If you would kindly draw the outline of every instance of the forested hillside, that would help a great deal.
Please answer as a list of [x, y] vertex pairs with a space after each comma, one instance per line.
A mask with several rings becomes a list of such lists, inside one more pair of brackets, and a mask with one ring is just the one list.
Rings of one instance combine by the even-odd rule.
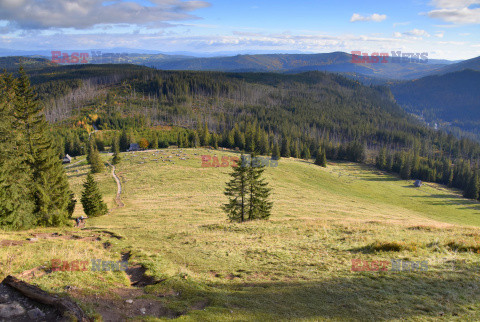
[[0, 57], [0, 70], [6, 70], [10, 72], [18, 71], [19, 67], [21, 66], [26, 69], [31, 69], [42, 68], [50, 66], [54, 66], [55, 64], [48, 60], [44, 58], [27, 57], [19, 56], [11, 56], [7, 57]]
[[462, 71], [468, 69], [474, 70], [476, 71], [480, 71], [480, 56], [476, 57], [462, 61], [442, 67], [435, 72], [437, 74], [442, 74], [455, 72]]
[[[32, 73], [32, 82], [37, 85], [48, 119], [56, 124], [60, 154], [78, 155], [85, 151], [85, 139], [94, 126], [101, 130], [118, 130], [123, 132], [123, 151], [132, 142], [142, 142], [143, 147], [161, 147], [173, 144], [183, 147], [198, 146], [221, 146], [277, 156], [307, 158], [315, 156], [318, 151], [325, 151], [328, 159], [375, 163], [382, 169], [399, 173], [405, 178], [416, 178], [448, 184], [466, 190], [474, 174], [480, 151], [478, 143], [465, 139], [459, 140], [453, 136], [428, 128], [402, 110], [394, 101], [390, 90], [385, 87], [366, 86], [338, 75], [319, 72], [309, 72], [298, 74], [190, 72], [159, 71], [138, 66], [118, 65], [92, 65], [88, 66], [66, 66]], [[96, 136], [100, 150], [112, 143], [113, 131], [103, 131]], [[59, 98], [59, 91], [65, 94]]]
[[398, 103], [404, 107], [408, 112], [423, 116], [427, 122], [448, 126], [449, 130], [459, 133], [459, 130], [473, 134], [476, 139], [480, 139], [480, 134], [478, 127], [480, 124], [480, 72], [468, 69], [462, 71], [454, 72], [442, 75], [429, 76], [417, 80], [399, 83], [391, 87], [393, 93]]

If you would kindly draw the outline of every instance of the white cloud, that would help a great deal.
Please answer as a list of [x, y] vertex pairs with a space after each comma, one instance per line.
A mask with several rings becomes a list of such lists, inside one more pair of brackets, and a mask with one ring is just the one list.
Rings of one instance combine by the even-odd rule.
[[437, 32], [434, 36], [439, 38], [443, 38], [444, 36], [444, 32]]
[[158, 0], [150, 0], [153, 6], [144, 6], [132, 1], [117, 1], [104, 5], [105, 0], [51, 0], [47, 1], [41, 0], [0, 0], [0, 20], [6, 20], [12, 25], [22, 29], [39, 29], [64, 28], [87, 29], [98, 25], [113, 24], [122, 24], [166, 26], [170, 22], [197, 18], [189, 13], [200, 8], [208, 7], [210, 4], [204, 1]]
[[418, 29], [414, 29], [410, 31], [404, 33], [405, 35], [414, 36], [418, 36], [423, 37], [421, 36], [430, 37], [430, 35], [424, 30]]
[[454, 24], [480, 24], [480, 8], [477, 7], [471, 8], [472, 5], [480, 5], [480, 0], [435, 0], [431, 2], [437, 9], [431, 11], [426, 14], [430, 17], [438, 19]]
[[401, 33], [399, 32], [394, 32], [394, 37], [400, 38], [405, 36], [410, 38], [417, 39], [422, 39], [422, 37], [430, 37], [430, 35], [427, 31], [420, 29], [415, 29]]
[[[135, 32], [131, 30], [123, 32], [96, 31], [94, 32], [78, 30], [74, 32], [62, 33], [55, 30], [46, 31], [26, 30], [24, 36], [20, 37], [14, 35], [6, 36], [0, 36], [0, 48], [55, 51], [75, 50], [89, 52], [93, 49], [103, 49], [106, 53], [108, 48], [122, 47], [124, 48], [157, 50], [163, 52], [177, 52], [208, 53], [212, 55], [220, 52], [224, 53], [257, 52], [287, 53], [292, 51], [310, 53], [341, 51], [348, 53], [352, 51], [360, 51], [368, 53], [397, 51], [408, 52], [429, 52], [429, 58], [446, 58], [455, 59], [470, 58], [478, 56], [478, 48], [470, 46], [469, 42], [464, 43], [460, 52], [458, 43], [440, 42], [439, 37], [434, 41], [429, 41], [427, 49], [425, 41], [420, 38], [410, 37], [400, 34], [401, 38], [391, 37], [382, 37], [373, 35], [343, 34], [339, 35], [323, 34], [312, 32], [299, 34], [293, 33], [278, 33], [233, 31], [228, 34], [218, 34], [210, 35], [190, 33], [183, 31], [171, 29], [160, 32], [145, 28], [141, 28]], [[440, 50], [444, 50], [443, 55], [434, 57], [430, 54]]]
[[462, 46], [467, 44], [465, 42], [453, 41], [438, 41], [438, 44], [447, 45], [449, 45]]
[[[321, 34], [293, 34], [282, 33], [278, 34], [260, 33], [250, 33], [234, 32], [230, 35], [199, 35], [160, 33], [155, 34], [139, 33], [121, 33], [67, 34], [46, 35], [44, 31], [41, 35], [27, 36], [20, 38], [14, 38], [14, 47], [19, 48], [57, 50], [88, 50], [96, 48], [104, 49], [117, 47], [151, 49], [167, 52], [172, 51], [213, 52], [220, 51], [265, 50], [274, 50], [280, 52], [289, 51], [322, 52], [341, 51], [348, 52], [359, 49], [365, 50], [369, 49], [373, 52], [380, 50], [386, 51], [404, 40], [391, 38], [360, 35], [346, 35], [336, 36]], [[7, 46], [6, 41], [0, 38], [0, 48], [12, 48], [12, 46]], [[37, 48], [32, 48], [31, 43], [36, 43]]]
[[403, 26], [408, 25], [412, 22], [408, 21], [407, 22], [403, 22], [393, 23], [393, 27], [396, 28], [398, 26]]
[[383, 14], [379, 14], [375, 13], [371, 15], [367, 16], [363, 16], [359, 14], [355, 13], [351, 16], [350, 22], [363, 21], [369, 21], [380, 22], [386, 19], [387, 17], [387, 16]]
[[452, 8], [467, 7], [473, 4], [475, 4], [479, 2], [475, 0], [433, 0], [432, 3], [435, 6], [441, 8]]

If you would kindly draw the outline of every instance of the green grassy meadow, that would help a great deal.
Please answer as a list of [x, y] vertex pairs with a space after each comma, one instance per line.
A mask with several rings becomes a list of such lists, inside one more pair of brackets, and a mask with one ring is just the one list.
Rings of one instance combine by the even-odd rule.
[[[176, 317], [181, 321], [380, 320], [480, 320], [480, 203], [462, 198], [459, 192], [439, 185], [427, 183], [420, 188], [414, 188], [412, 183], [363, 165], [348, 163], [329, 163], [325, 169], [303, 160], [281, 158], [277, 167], [266, 169], [265, 176], [272, 189], [273, 212], [269, 220], [238, 224], [229, 222], [220, 207], [227, 199], [222, 193], [232, 168], [202, 166], [201, 155], [236, 156], [235, 152], [200, 149], [164, 149], [122, 154], [122, 162], [116, 166], [124, 190], [121, 197], [125, 207], [115, 208], [116, 185], [109, 168], [95, 176], [111, 212], [106, 216], [88, 219], [86, 228], [52, 228], [18, 232], [0, 232], [1, 240], [23, 241], [35, 234], [58, 233], [67, 238], [43, 238], [15, 246], [0, 246], [0, 277], [44, 266], [48, 270], [51, 259], [80, 260], [95, 258], [119, 261], [122, 253], [130, 252], [129, 264], [142, 264], [150, 275], [162, 282], [144, 287], [144, 294], [137, 293], [124, 272], [53, 272], [27, 279], [52, 293], [68, 293], [78, 301], [93, 318], [102, 319], [93, 299], [116, 300], [120, 311], [126, 298], [147, 299], [164, 307], [169, 313], [162, 317], [138, 313], [133, 319], [155, 320]], [[371, 261], [428, 261], [428, 271], [352, 271], [352, 259]], [[71, 184], [79, 202], [83, 182], [89, 169], [84, 161], [66, 168]], [[78, 201], [75, 216], [84, 213]], [[106, 162], [111, 155], [101, 154]], [[162, 157], [173, 161], [163, 163]]]

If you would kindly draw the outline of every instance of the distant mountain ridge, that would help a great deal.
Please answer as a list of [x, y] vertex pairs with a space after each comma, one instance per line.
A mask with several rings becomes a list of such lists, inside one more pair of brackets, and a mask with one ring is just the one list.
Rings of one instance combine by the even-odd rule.
[[440, 69], [445, 66], [445, 62], [441, 60], [438, 64], [434, 62], [429, 64], [423, 63], [352, 63], [352, 55], [342, 52], [331, 52], [333, 53], [310, 54], [275, 54], [253, 55], [242, 55], [223, 57], [201, 58], [189, 58], [184, 60], [168, 61], [159, 62], [151, 65], [153, 67], [165, 70], [181, 70], [239, 72], [285, 72], [294, 73], [308, 71], [321, 71], [343, 73], [354, 73], [361, 74], [365, 76], [389, 79], [411, 79], [420, 77]]
[[[203, 57], [196, 57], [185, 55], [167, 54], [151, 51], [140, 51], [133, 53], [125, 48], [114, 48], [108, 50], [96, 49], [82, 51], [88, 53], [99, 52], [103, 54], [112, 53], [124, 53], [128, 56], [130, 63], [137, 64], [164, 70], [218, 71], [227, 72], [271, 72], [294, 73], [309, 71], [322, 71], [361, 76], [356, 78], [361, 79], [364, 75], [368, 78], [387, 79], [414, 79], [433, 74], [452, 63], [448, 61], [431, 59], [426, 63], [405, 62], [397, 63], [353, 63], [351, 54], [343, 52], [322, 53], [314, 54], [250, 54], [231, 56]], [[51, 52], [45, 51], [31, 51], [26, 53], [41, 55], [47, 59], [53, 58]], [[69, 50], [61, 53], [83, 52]]]
[[[229, 72], [269, 72], [296, 73], [308, 71], [320, 71], [341, 73], [358, 80], [370, 80], [370, 83], [384, 83], [389, 80], [411, 80], [431, 75], [448, 73], [467, 69], [480, 70], [480, 57], [458, 62], [443, 60], [429, 59], [427, 63], [412, 62], [364, 63], [353, 63], [351, 54], [343, 52], [320, 53], [314, 54], [245, 54], [233, 56], [199, 57], [191, 56], [187, 53], [181, 54], [168, 54], [150, 50], [138, 50], [118, 47], [110, 49], [92, 49], [82, 51], [93, 55], [94, 51], [102, 54], [115, 53], [125, 53], [130, 63], [165, 70], [216, 71]], [[12, 53], [33, 57], [41, 56], [50, 61], [52, 57], [51, 51], [16, 51], [0, 49], [0, 55]], [[64, 52], [68, 54], [81, 51], [69, 50]]]

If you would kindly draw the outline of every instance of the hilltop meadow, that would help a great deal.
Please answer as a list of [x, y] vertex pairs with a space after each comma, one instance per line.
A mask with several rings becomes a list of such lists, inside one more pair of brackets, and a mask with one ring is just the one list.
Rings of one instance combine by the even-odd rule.
[[[460, 192], [438, 184], [426, 183], [420, 188], [413, 187], [413, 181], [406, 181], [366, 165], [346, 162], [329, 162], [327, 168], [318, 167], [311, 162], [292, 158], [282, 158], [276, 167], [266, 168], [265, 176], [272, 189], [273, 210], [270, 220], [230, 224], [220, 206], [227, 201], [223, 193], [231, 167], [202, 167], [201, 155], [238, 156], [237, 152], [203, 149], [163, 149], [121, 154], [122, 161], [115, 168], [122, 184], [121, 205], [116, 200], [117, 187], [109, 168], [95, 176], [110, 210], [109, 215], [88, 219], [84, 228], [41, 228], [18, 232], [0, 232], [2, 243], [0, 249], [0, 279], [12, 273], [48, 291], [72, 296], [91, 317], [105, 320], [132, 319], [229, 320], [344, 320], [363, 319], [398, 320], [402, 319], [423, 320], [478, 320], [480, 316], [479, 262], [480, 206], [478, 202], [462, 198]], [[99, 259], [115, 261], [128, 260], [129, 271], [51, 271], [53, 258], [67, 261]], [[83, 157], [77, 157], [66, 169], [70, 184], [78, 201], [89, 167]], [[388, 262], [384, 270], [352, 271], [352, 260]], [[406, 263], [427, 262], [427, 269], [392, 270], [391, 259]], [[82, 206], [78, 203], [73, 217], [83, 215]], [[101, 154], [104, 161], [111, 160], [111, 154]]]

